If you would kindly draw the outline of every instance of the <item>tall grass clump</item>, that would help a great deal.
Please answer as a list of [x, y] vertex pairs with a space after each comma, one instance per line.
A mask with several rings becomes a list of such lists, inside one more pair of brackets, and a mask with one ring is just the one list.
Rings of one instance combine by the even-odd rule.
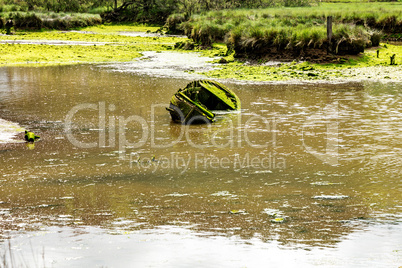
[[102, 23], [102, 19], [98, 14], [76, 13], [67, 14], [63, 13], [55, 13], [42, 13], [43, 27], [49, 29], [54, 29], [65, 30], [84, 27], [98, 25]]
[[41, 18], [34, 13], [29, 13], [31, 12], [25, 13], [21, 13], [19, 12], [9, 16], [13, 19], [14, 23], [14, 27], [18, 29], [40, 29], [43, 27], [43, 23]]
[[187, 19], [184, 13], [176, 13], [174, 14], [173, 14], [168, 17], [164, 26], [164, 28], [166, 28], [168, 33], [170, 34], [174, 34], [181, 33], [182, 29], [178, 26], [187, 20], [185, 19]]
[[221, 25], [208, 20], [204, 21], [200, 21], [199, 23], [193, 24], [191, 22], [187, 22], [182, 25], [182, 30], [183, 28], [185, 34], [190, 38], [194, 40], [194, 42], [199, 44], [203, 46], [211, 46], [213, 42], [219, 42], [224, 40], [225, 34], [230, 30], [226, 28], [226, 25]]
[[234, 50], [238, 56], [254, 56], [275, 53], [279, 53], [282, 51], [289, 51], [295, 54], [300, 54], [301, 51], [308, 49], [322, 48], [326, 40], [326, 29], [322, 27], [314, 27], [307, 29], [300, 25], [295, 27], [285, 26], [257, 27], [238, 27], [230, 33], [229, 38], [226, 40], [228, 47]]
[[12, 19], [14, 23], [14, 28], [22, 30], [29, 30], [52, 29], [65, 30], [89, 26], [97, 25], [102, 23], [100, 16], [95, 14], [75, 13], [70, 14], [49, 12], [44, 13], [38, 12], [14, 12], [10, 13], [1, 13], [0, 16], [3, 20], [7, 20]]
[[372, 47], [371, 37], [370, 33], [362, 26], [358, 26], [350, 24], [341, 24], [334, 27], [333, 33], [334, 45], [333, 49], [336, 54], [356, 54], [360, 52], [363, 52], [366, 47]]

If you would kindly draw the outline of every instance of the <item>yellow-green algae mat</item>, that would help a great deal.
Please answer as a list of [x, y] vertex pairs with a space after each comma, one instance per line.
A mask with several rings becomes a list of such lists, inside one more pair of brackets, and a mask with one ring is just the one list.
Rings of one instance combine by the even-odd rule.
[[[133, 61], [142, 56], [141, 51], [161, 51], [172, 50], [177, 42], [184, 42], [188, 38], [175, 36], [128, 36], [123, 34], [129, 32], [156, 32], [158, 28], [145, 25], [101, 25], [81, 29], [81, 31], [46, 31], [38, 32], [20, 31], [12, 35], [0, 35], [0, 66], [56, 65], [67, 64], [122, 62]], [[214, 44], [211, 50], [200, 50], [204, 55], [224, 57], [227, 64], [221, 64], [213, 70], [201, 73], [208, 78], [229, 79], [252, 81], [324, 81], [328, 82], [333, 81], [377, 80], [390, 81], [402, 81], [402, 46], [382, 43], [379, 47], [368, 50], [356, 57], [349, 57], [345, 60], [340, 57], [340, 62], [328, 64], [301, 63], [295, 62], [289, 63], [267, 64], [262, 58], [259, 64], [249, 64], [237, 61], [233, 58], [233, 54], [227, 55], [226, 44]], [[390, 56], [396, 55], [395, 65], [390, 66]], [[63, 41], [67, 44], [53, 45], [50, 41]], [[377, 58], [377, 49], [379, 53]]]
[[[171, 36], [159, 36], [147, 37], [131, 36], [121, 35], [125, 32], [141, 32], [154, 31], [158, 28], [153, 27], [122, 25], [116, 26], [103, 26], [85, 28], [81, 31], [54, 31], [32, 32], [17, 32], [12, 35], [0, 35], [0, 65], [7, 66], [17, 65], [21, 66], [32, 65], [49, 65], [70, 64], [132, 61], [141, 56], [141, 51], [161, 51], [172, 50], [177, 42], [182, 41], [187, 38]], [[59, 44], [54, 43], [59, 40]]]
[[[233, 79], [243, 81], [285, 81], [330, 82], [345, 81], [377, 80], [398, 82], [402, 82], [402, 45], [388, 44], [382, 43], [379, 47], [368, 49], [365, 52], [355, 56], [338, 56], [339, 62], [329, 63], [289, 62], [271, 62], [262, 59], [256, 63], [235, 61], [232, 54], [224, 58], [227, 64], [220, 64], [219, 68], [203, 72], [202, 74], [210, 78], [221, 79]], [[390, 65], [390, 57], [395, 54], [395, 65]]]

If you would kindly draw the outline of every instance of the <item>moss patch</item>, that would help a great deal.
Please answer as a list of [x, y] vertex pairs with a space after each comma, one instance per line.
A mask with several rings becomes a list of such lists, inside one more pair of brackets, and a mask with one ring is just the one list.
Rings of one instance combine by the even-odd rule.
[[[7, 65], [46, 64], [61, 64], [107, 62], [116, 62], [131, 61], [141, 55], [140, 51], [161, 51], [173, 49], [175, 43], [184, 39], [179, 37], [135, 37], [119, 35], [119, 31], [140, 31], [145, 32], [157, 29], [157, 27], [150, 27], [134, 25], [119, 25], [105, 26], [98, 26], [84, 28], [82, 32], [62, 31], [58, 31], [28, 32], [20, 31], [13, 35], [9, 36], [4, 35], [0, 36], [0, 40], [16, 42], [13, 44], [0, 44], [0, 65]], [[46, 44], [45, 40], [58, 40], [71, 42], [71, 45], [56, 45]], [[44, 44], [18, 44], [21, 40], [25, 41], [29, 40], [44, 41]], [[73, 43], [76, 42], [99, 42], [104, 44], [81, 45]]]
[[[16, 44], [0, 44], [0, 65], [44, 65], [132, 61], [141, 56], [141, 51], [159, 51], [172, 50], [176, 42], [182, 42], [189, 39], [177, 37], [141, 37], [121, 36], [119, 32], [139, 32], [156, 31], [158, 27], [139, 25], [103, 25], [84, 28], [79, 32], [63, 31], [19, 32], [11, 36], [0, 35], [0, 40], [16, 41]], [[202, 73], [210, 78], [215, 78], [257, 81], [330, 81], [342, 79], [381, 79], [402, 80], [402, 46], [383, 44], [376, 48], [371, 49], [360, 55], [346, 58], [339, 57], [332, 63], [322, 64], [303, 62], [277, 63], [273, 65], [264, 58], [251, 63], [235, 61], [232, 52], [228, 50], [224, 43], [213, 44], [212, 49], [195, 49], [201, 51], [204, 56], [214, 57], [216, 63], [220, 63], [217, 69]], [[18, 44], [19, 40], [54, 40], [71, 41], [71, 45], [34, 44]], [[74, 45], [74, 41], [81, 42], [100, 42], [105, 45], [94, 44], [83, 46], [78, 44]], [[395, 54], [395, 65], [390, 66], [390, 57]], [[377, 59], [377, 49], [379, 52]]]
[[103, 33], [116, 34], [122, 32], [155, 32], [159, 30], [161, 26], [151, 26], [144, 24], [106, 24], [102, 25], [94, 26], [84, 28], [85, 31], [88, 31], [98, 33]]
[[33, 45], [11, 44], [0, 44], [0, 65], [15, 65], [38, 64], [64, 64], [85, 63], [125, 61], [129, 61], [141, 56], [140, 51], [137, 46], [117, 46], [113, 45], [91, 46], [65, 45], [60, 46], [52, 45]]
[[[278, 81], [301, 80], [313, 81], [324, 80], [328, 81], [351, 78], [354, 79], [388, 79], [401, 80], [399, 76], [402, 69], [402, 46], [386, 44], [381, 44], [380, 47], [368, 50], [361, 55], [352, 57], [344, 58], [340, 57], [336, 59], [334, 63], [321, 64], [304, 62], [300, 63], [295, 62], [285, 63], [279, 63], [272, 65], [268, 62], [261, 61], [253, 64], [238, 61], [230, 62], [230, 56], [226, 57], [229, 63], [220, 65], [218, 69], [205, 72], [203, 74], [209, 77], [214, 78], [256, 81]], [[390, 66], [390, 58], [394, 53], [396, 56], [396, 65]], [[220, 49], [213, 49], [208, 54], [219, 54]], [[377, 50], [379, 50], [379, 56], [377, 59]], [[368, 71], [367, 67], [373, 68]]]
[[175, 43], [183, 40], [185, 38], [175, 37], [140, 37], [126, 36], [120, 35], [116, 32], [102, 33], [98, 33], [87, 31], [86, 27], [82, 32], [72, 31], [55, 31], [33, 32], [17, 32], [11, 36], [4, 35], [0, 36], [0, 40], [11, 40], [15, 41], [22, 40], [56, 40], [79, 41], [94, 42], [98, 42], [129, 43], [133, 44], [138, 43], [149, 43], [170, 44], [174, 45]]

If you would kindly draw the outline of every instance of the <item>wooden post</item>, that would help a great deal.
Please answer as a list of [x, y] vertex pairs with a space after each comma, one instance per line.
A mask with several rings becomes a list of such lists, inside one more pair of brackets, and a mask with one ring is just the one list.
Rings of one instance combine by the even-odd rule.
[[332, 16], [328, 16], [327, 19], [327, 35], [328, 43], [328, 47], [327, 51], [330, 52], [331, 52], [332, 48]]
[[390, 65], [396, 65], [395, 60], [395, 58], [396, 54], [392, 54], [394, 55], [390, 56]]

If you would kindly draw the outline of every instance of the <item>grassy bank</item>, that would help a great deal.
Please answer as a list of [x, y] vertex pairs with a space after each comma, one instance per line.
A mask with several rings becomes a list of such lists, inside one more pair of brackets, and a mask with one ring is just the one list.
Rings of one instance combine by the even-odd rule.
[[[129, 32], [155, 32], [159, 27], [131, 24], [133, 25], [102, 25], [83, 28], [79, 31], [45, 31], [41, 32], [23, 31], [18, 31], [13, 35], [0, 35], [0, 42], [0, 66], [13, 66], [51, 65], [132, 61], [141, 56], [141, 51], [161, 51], [172, 50], [177, 42], [186, 42], [187, 38], [163, 36], [159, 37], [153, 36], [127, 36], [122, 34]], [[209, 78], [242, 80], [249, 81], [327, 81], [343, 79], [389, 79], [399, 81], [402, 76], [402, 46], [383, 44], [378, 48], [379, 53], [377, 59], [377, 48], [368, 50], [357, 56], [337, 57], [333, 63], [322, 64], [303, 62], [274, 63], [262, 58], [248, 62], [235, 60], [233, 53], [228, 56], [228, 49], [226, 44], [213, 43], [212, 49], [200, 50], [205, 56], [218, 57], [216, 61], [227, 64], [218, 64], [216, 69], [203, 73]], [[390, 56], [396, 55], [395, 65], [390, 66]], [[63, 45], [54, 45], [54, 42], [58, 42]]]
[[[269, 82], [288, 81], [327, 81], [325, 82], [351, 80], [356, 81], [363, 80], [402, 81], [402, 60], [401, 56], [396, 59], [395, 65], [390, 65], [390, 57], [394, 55], [402, 55], [402, 46], [398, 45], [382, 44], [379, 47], [370, 49], [358, 56], [338, 57], [337, 62], [324, 64], [304, 62], [276, 62], [260, 60], [253, 63], [236, 61], [231, 56], [227, 57], [230, 62], [225, 64], [220, 64], [216, 69], [202, 73], [210, 78], [221, 79], [233, 79], [243, 81]], [[218, 50], [218, 47], [213, 50], [222, 53], [224, 49]]]
[[[171, 17], [169, 26], [175, 30], [179, 28], [190, 38], [203, 46], [209, 46], [215, 42], [223, 42], [230, 48], [234, 50], [239, 57], [260, 57], [264, 55], [273, 55], [290, 53], [289, 57], [296, 58], [312, 50], [311, 56], [317, 53], [315, 49], [329, 49], [336, 54], [356, 54], [369, 47], [378, 45], [382, 35], [381, 31], [391, 34], [397, 34], [402, 32], [402, 2], [378, 2], [376, 3], [323, 3], [314, 7], [281, 8], [213, 11], [191, 16], [187, 21], [182, 22], [183, 18], [177, 15]], [[332, 16], [334, 25], [332, 44], [328, 42], [326, 32], [326, 16]]]

